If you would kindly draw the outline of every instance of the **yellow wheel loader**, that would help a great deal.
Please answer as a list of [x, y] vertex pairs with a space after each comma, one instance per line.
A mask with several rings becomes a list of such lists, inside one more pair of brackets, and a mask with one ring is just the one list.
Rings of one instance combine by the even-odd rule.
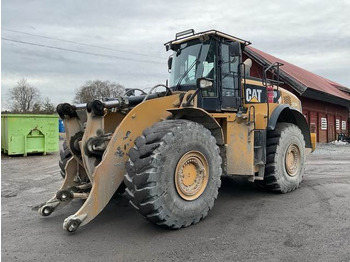
[[[46, 216], [70, 203], [74, 199], [86, 199], [78, 211], [64, 220], [63, 228], [72, 233], [93, 219], [102, 211], [116, 191], [124, 189], [131, 205], [143, 216], [156, 224], [176, 229], [199, 223], [213, 207], [221, 182], [221, 176], [244, 176], [250, 181], [268, 190], [284, 193], [297, 189], [303, 177], [305, 166], [305, 155], [313, 150], [314, 146], [307, 123], [301, 111], [301, 104], [295, 95], [279, 87], [279, 62], [264, 68], [262, 80], [250, 76], [251, 59], [242, 62], [242, 51], [251, 42], [214, 30], [196, 33], [192, 29], [177, 34], [175, 39], [165, 44], [167, 50], [174, 51], [167, 62], [171, 77], [166, 85], [156, 85], [147, 95], [117, 97], [106, 101], [95, 100], [85, 104], [60, 104], [57, 110], [64, 123], [66, 131], [65, 151], [61, 155], [60, 165], [65, 179], [59, 191], [49, 200], [40, 206], [39, 213]], [[87, 116], [84, 124], [78, 113], [84, 110]]]

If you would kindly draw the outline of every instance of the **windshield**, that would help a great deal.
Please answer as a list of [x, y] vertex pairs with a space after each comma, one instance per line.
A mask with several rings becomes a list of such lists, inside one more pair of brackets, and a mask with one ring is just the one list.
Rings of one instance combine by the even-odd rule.
[[203, 43], [198, 40], [194, 40], [189, 42], [181, 44], [178, 50], [174, 51], [170, 79], [169, 83], [171, 87], [190, 86], [189, 85], [193, 86], [196, 85], [196, 79], [198, 78], [205, 77], [210, 78], [215, 80], [215, 74], [216, 76], [215, 67], [215, 51], [214, 44], [209, 41]]

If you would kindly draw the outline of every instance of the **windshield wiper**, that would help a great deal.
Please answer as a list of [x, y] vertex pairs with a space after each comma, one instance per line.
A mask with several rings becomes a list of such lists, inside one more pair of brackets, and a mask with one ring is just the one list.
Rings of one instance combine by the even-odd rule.
[[182, 81], [187, 75], [194, 66], [195, 65], [199, 62], [199, 58], [202, 50], [203, 45], [201, 45], [197, 58], [194, 61], [190, 66], [184, 73], [180, 78], [176, 86], [176, 89], [178, 89], [181, 84]]
[[177, 89], [180, 85], [182, 81], [187, 75], [194, 66], [195, 65], [196, 65], [199, 60], [198, 58], [197, 58], [184, 73], [179, 80], [176, 86]]

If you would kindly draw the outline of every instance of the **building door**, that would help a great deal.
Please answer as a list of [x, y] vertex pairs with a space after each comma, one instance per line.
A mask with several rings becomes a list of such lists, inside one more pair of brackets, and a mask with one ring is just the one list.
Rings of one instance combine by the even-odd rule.
[[309, 119], [310, 130], [312, 133], [316, 133], [317, 138], [317, 142], [319, 142], [319, 136], [318, 119], [317, 112], [315, 112], [311, 111], [309, 116], [310, 120]]
[[327, 143], [328, 141], [328, 127], [329, 123], [328, 123], [326, 114], [322, 113], [318, 113], [319, 130], [318, 135], [319, 133], [319, 142], [323, 143]]
[[335, 135], [337, 140], [338, 138], [339, 133], [341, 133], [341, 119], [338, 115], [335, 120]]
[[328, 120], [328, 141], [326, 142], [331, 142], [335, 140], [335, 124], [334, 117], [333, 115], [329, 115], [327, 116]]

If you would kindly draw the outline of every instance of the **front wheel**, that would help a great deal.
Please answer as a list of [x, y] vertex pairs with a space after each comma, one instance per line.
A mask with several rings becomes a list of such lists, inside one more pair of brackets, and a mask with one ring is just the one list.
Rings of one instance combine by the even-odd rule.
[[150, 128], [145, 130], [142, 135], [135, 140], [135, 147], [129, 151], [130, 160], [126, 164], [127, 173], [124, 180], [127, 187], [126, 191], [131, 203], [138, 211], [142, 215], [154, 223], [172, 228], [181, 228], [197, 223], [208, 214], [209, 210], [213, 207], [221, 182], [220, 177], [222, 172], [221, 167], [222, 162], [216, 141], [209, 131], [200, 124], [185, 120], [167, 120], [156, 124]]

